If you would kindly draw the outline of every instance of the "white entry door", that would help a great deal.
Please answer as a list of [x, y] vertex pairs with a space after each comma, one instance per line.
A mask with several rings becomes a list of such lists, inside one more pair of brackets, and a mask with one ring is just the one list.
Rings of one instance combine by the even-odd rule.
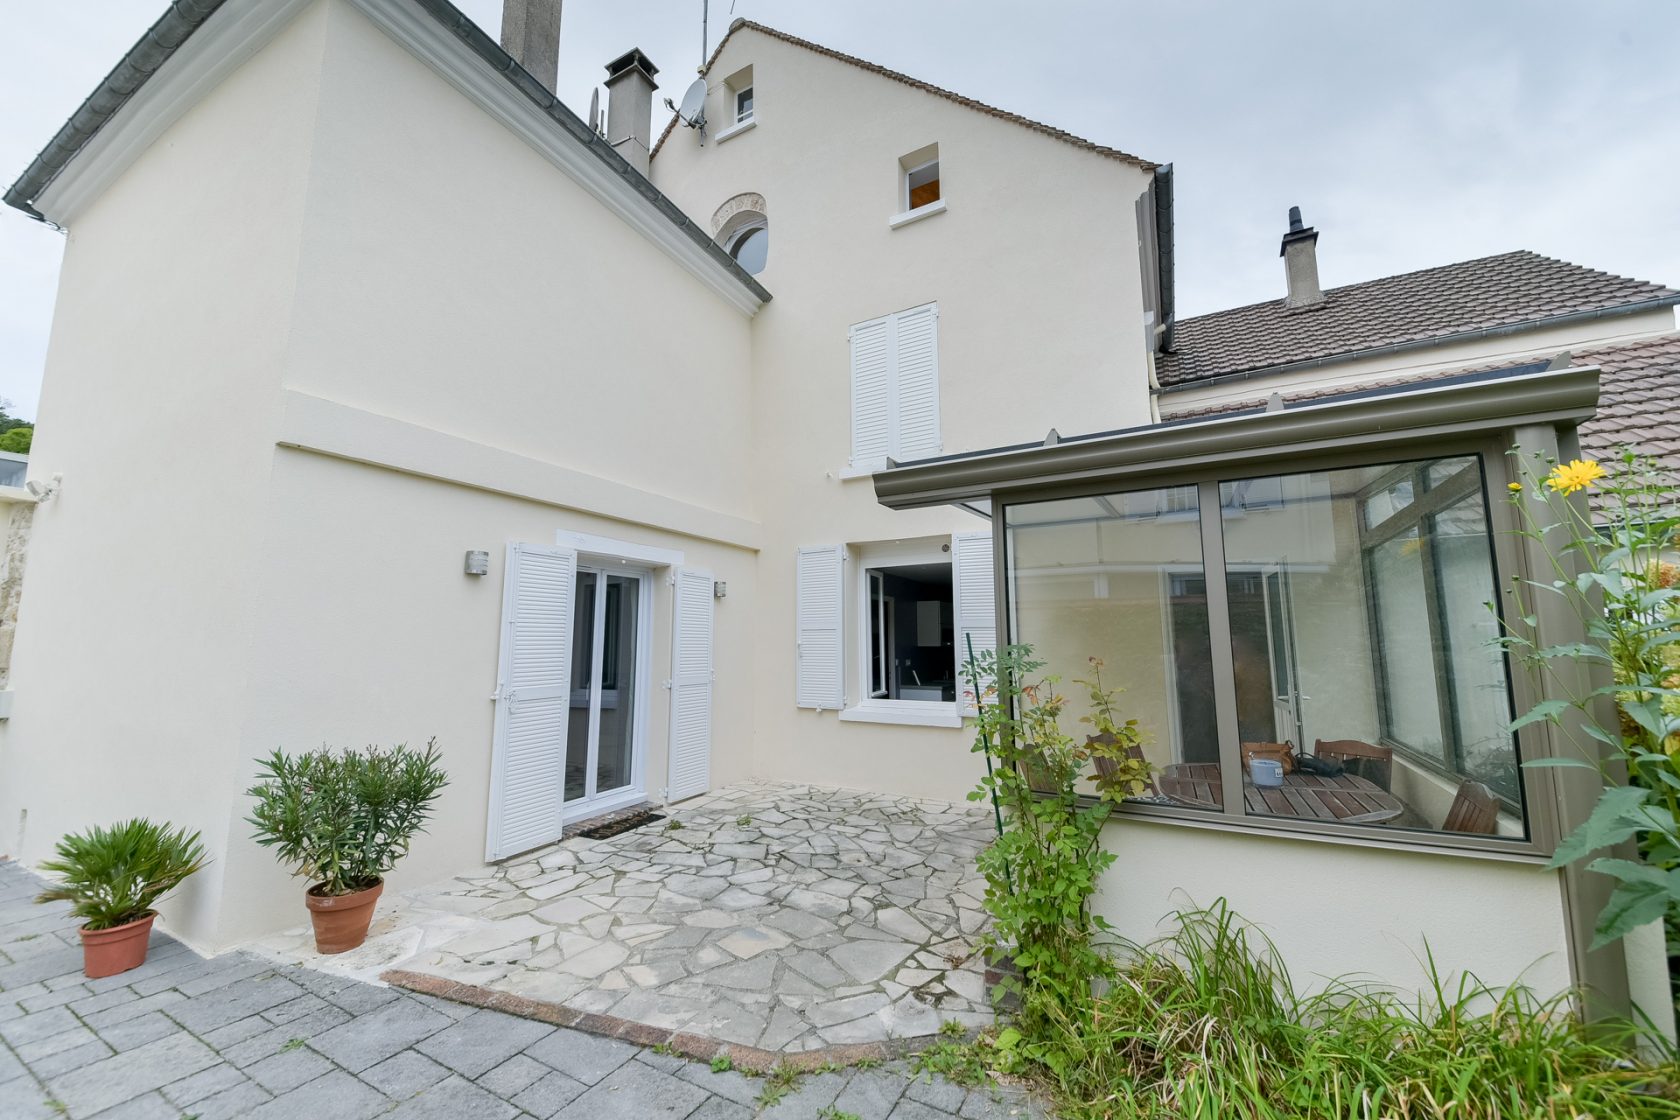
[[647, 645], [650, 586], [646, 573], [579, 566], [575, 575], [570, 664], [570, 702], [564, 768], [564, 813], [570, 820], [642, 800], [647, 674]]
[[1307, 699], [1300, 691], [1293, 613], [1293, 595], [1287, 562], [1267, 567], [1263, 573], [1263, 583], [1273, 698], [1275, 733], [1278, 740], [1293, 743], [1299, 751], [1305, 747], [1304, 715], [1301, 703]]

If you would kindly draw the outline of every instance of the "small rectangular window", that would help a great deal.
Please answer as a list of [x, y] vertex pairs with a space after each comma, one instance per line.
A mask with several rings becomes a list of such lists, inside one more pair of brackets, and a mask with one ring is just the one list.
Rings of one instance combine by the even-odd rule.
[[935, 159], [907, 170], [906, 177], [907, 210], [913, 211], [941, 200], [939, 160]]
[[753, 87], [748, 86], [735, 92], [735, 123], [743, 123], [752, 118], [754, 98]]

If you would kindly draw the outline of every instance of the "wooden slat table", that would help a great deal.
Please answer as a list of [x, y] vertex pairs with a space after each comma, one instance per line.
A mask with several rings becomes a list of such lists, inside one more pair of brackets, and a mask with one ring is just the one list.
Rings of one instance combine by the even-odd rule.
[[[1244, 803], [1248, 814], [1372, 824], [1386, 823], [1404, 814], [1405, 804], [1367, 779], [1350, 774], [1327, 777], [1296, 772], [1284, 775], [1282, 787], [1258, 788], [1244, 775]], [[1181, 763], [1164, 766], [1156, 779], [1160, 792], [1174, 802], [1196, 808], [1223, 809], [1220, 765], [1208, 763]]]

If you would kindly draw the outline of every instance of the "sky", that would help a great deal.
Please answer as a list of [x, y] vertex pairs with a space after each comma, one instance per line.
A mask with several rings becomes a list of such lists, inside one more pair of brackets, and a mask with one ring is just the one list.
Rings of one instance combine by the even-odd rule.
[[[736, 17], [751, 18], [1175, 169], [1176, 274], [1179, 317], [1280, 297], [1285, 283], [1277, 246], [1292, 204], [1319, 230], [1319, 272], [1326, 287], [1522, 248], [1616, 273], [1680, 286], [1680, 7], [1678, 0], [1268, 0], [1050, 0], [1012, 4], [989, 0], [710, 0], [710, 46]], [[14, 179], [164, 7], [164, 0], [0, 0], [8, 31], [0, 41], [0, 182]], [[581, 115], [607, 60], [637, 45], [661, 68], [662, 96], [678, 98], [701, 60], [701, 0], [565, 0], [559, 93]], [[35, 418], [63, 236], [7, 208], [0, 212], [0, 392], [17, 416]], [[499, 26], [502, 0], [455, 0], [490, 32]]]

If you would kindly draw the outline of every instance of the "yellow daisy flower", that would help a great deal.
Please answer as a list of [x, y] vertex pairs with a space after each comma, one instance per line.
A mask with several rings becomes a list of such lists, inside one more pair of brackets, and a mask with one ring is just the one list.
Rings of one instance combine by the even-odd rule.
[[1523, 488], [1522, 482], [1512, 482], [1508, 484], [1508, 490], [1514, 493], [1521, 492]]
[[1546, 485], [1559, 493], [1572, 494], [1582, 489], [1591, 487], [1596, 480], [1605, 477], [1607, 473], [1596, 460], [1587, 460], [1575, 459], [1566, 464], [1560, 463], [1555, 466], [1546, 480]]

